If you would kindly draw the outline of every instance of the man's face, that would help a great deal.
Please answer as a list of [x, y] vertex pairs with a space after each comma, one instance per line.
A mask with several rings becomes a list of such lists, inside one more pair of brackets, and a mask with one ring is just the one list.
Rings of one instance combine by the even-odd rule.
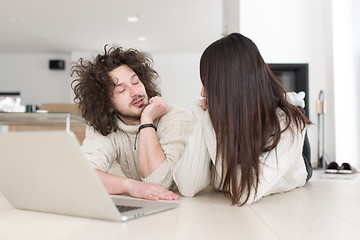
[[110, 77], [115, 82], [115, 87], [113, 92], [113, 96], [111, 100], [115, 109], [110, 109], [118, 113], [119, 117], [125, 124], [130, 125], [135, 125], [140, 123], [140, 117], [143, 110], [148, 104], [148, 97], [144, 86], [134, 71], [127, 65], [123, 65], [109, 72]]

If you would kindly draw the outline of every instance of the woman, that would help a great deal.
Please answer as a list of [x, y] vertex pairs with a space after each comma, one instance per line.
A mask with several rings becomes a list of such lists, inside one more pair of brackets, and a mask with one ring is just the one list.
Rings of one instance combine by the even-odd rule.
[[217, 190], [222, 192], [231, 199], [233, 204], [253, 203], [262, 197], [274, 193], [285, 192], [304, 185], [311, 175], [311, 166], [303, 156], [304, 143], [306, 132], [306, 125], [311, 123], [303, 114], [300, 109], [287, 101], [285, 90], [275, 78], [272, 72], [262, 58], [255, 44], [249, 39], [238, 33], [233, 33], [211, 44], [203, 53], [200, 63], [200, 75], [203, 86], [201, 94], [204, 99], [195, 104], [193, 111], [194, 118], [186, 149], [181, 159], [177, 164], [174, 171], [174, 179], [182, 196], [193, 196], [210, 184]]

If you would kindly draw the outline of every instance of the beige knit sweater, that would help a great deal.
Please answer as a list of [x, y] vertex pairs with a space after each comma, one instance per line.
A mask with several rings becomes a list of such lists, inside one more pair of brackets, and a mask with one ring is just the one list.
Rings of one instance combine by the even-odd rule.
[[90, 127], [86, 137], [81, 147], [82, 151], [93, 169], [98, 169], [107, 173], [114, 161], [118, 162], [125, 176], [139, 181], [156, 183], [168, 189], [172, 187], [173, 183], [173, 168], [180, 158], [184, 150], [186, 143], [186, 137], [192, 117], [191, 112], [175, 105], [168, 104], [168, 112], [161, 117], [155, 120], [154, 124], [157, 126], [157, 135], [161, 146], [164, 152], [166, 159], [152, 174], [145, 178], [141, 177], [138, 169], [137, 152], [134, 148], [135, 137], [140, 125], [126, 125], [120, 119], [118, 122], [119, 130], [106, 136], [102, 135]]
[[[193, 120], [190, 129], [187, 146], [181, 159], [175, 167], [174, 172], [174, 179], [180, 192], [184, 196], [193, 196], [210, 184], [211, 171], [211, 165], [215, 165], [216, 149], [216, 138], [214, 130], [211, 124], [209, 114], [201, 108], [201, 103], [197, 102], [193, 109]], [[260, 156], [261, 166], [260, 182], [259, 182], [257, 195], [254, 197], [254, 191], [251, 191], [250, 197], [247, 203], [252, 203], [264, 196], [275, 193], [285, 192], [304, 185], [306, 181], [307, 173], [302, 155], [305, 132], [299, 133], [295, 130], [294, 137], [289, 129], [282, 134], [281, 139], [277, 147], [270, 152]], [[217, 165], [216, 172], [216, 179], [220, 180], [221, 167]], [[279, 117], [283, 120], [282, 111], [279, 111]], [[284, 128], [284, 121], [281, 122], [281, 127]], [[219, 181], [215, 184], [219, 187]]]

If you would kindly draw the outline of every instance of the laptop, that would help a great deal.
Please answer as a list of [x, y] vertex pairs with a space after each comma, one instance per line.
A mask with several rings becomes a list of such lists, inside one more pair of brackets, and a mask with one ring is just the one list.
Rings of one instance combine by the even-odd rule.
[[[98, 219], [113, 221], [124, 221], [170, 209], [176, 208], [179, 203], [171, 201], [154, 201], [124, 197], [111, 197], [108, 193], [94, 170], [88, 164], [80, 149], [80, 145], [73, 132], [59, 131], [29, 131], [27, 132], [6, 132], [0, 133], [0, 191], [14, 207], [20, 209]], [[127, 211], [122, 211], [123, 207]]]

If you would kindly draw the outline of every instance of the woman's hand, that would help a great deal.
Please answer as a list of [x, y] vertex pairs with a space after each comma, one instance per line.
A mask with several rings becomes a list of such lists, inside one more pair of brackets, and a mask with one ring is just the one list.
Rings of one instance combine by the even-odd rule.
[[204, 111], [205, 110], [206, 112], [207, 109], [206, 98], [202, 98], [204, 99], [200, 99], [201, 104]]
[[203, 97], [200, 101], [202, 105], [202, 107], [206, 112], [207, 108], [207, 103], [206, 105], [207, 99], [206, 100], [207, 96], [207, 93], [205, 87], [203, 86], [201, 90], [201, 94], [200, 92], [201, 97]]

